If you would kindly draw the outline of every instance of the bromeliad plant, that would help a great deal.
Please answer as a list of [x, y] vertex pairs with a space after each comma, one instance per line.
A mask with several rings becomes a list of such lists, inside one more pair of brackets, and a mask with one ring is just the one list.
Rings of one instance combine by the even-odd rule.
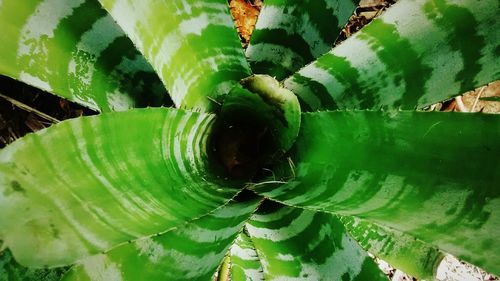
[[[425, 112], [419, 109], [500, 78], [498, 0], [401, 0], [378, 19], [332, 50], [331, 46], [357, 3], [350, 0], [266, 0], [248, 49], [243, 52], [225, 0], [100, 0], [1, 0], [0, 73], [103, 112], [97, 116], [68, 120], [18, 140], [0, 151], [0, 238], [20, 265], [36, 268], [73, 266], [61, 277], [66, 280], [209, 280], [217, 270], [222, 281], [230, 271], [231, 280], [379, 280], [386, 278], [364, 250], [419, 278], [431, 278], [445, 251], [499, 275], [500, 269], [500, 117], [496, 115]], [[5, 251], [0, 279], [47, 277], [58, 278], [64, 270], [30, 270], [19, 266]], [[166, 108], [166, 88], [176, 108]]]

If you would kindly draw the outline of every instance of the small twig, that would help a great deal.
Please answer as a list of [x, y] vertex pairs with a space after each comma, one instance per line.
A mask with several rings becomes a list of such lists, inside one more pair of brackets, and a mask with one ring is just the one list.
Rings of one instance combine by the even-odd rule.
[[14, 105], [28, 112], [31, 112], [53, 123], [58, 123], [61, 121], [57, 119], [44, 113], [33, 108], [21, 102], [9, 97], [4, 95], [0, 93], [0, 97], [1, 97], [10, 102]]
[[282, 181], [276, 181], [272, 180], [274, 181], [266, 181], [258, 183], [247, 183], [246, 186], [247, 188], [251, 189], [261, 185], [272, 184], [285, 184], [288, 182]]
[[474, 112], [474, 110], [477, 104], [479, 99], [482, 95], [484, 91], [486, 88], [486, 86], [483, 86], [479, 91], [473, 104], [470, 111], [473, 112]]
[[292, 157], [288, 157], [288, 159], [287, 157], [288, 163], [290, 167], [290, 169], [292, 173], [292, 177], [295, 178], [296, 176], [295, 170], [296, 168], [295, 164], [294, 164], [292, 159], [290, 158]]
[[211, 101], [219, 106], [222, 106], [222, 104], [213, 98], [209, 96], [207, 96], [207, 99]]

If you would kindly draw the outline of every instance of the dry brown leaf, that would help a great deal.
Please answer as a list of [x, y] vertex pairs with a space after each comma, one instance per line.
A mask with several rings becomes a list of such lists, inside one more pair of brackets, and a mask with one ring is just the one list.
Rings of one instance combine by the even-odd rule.
[[260, 10], [263, 1], [254, 1], [250, 2], [243, 0], [231, 0], [230, 4], [231, 13], [235, 20], [235, 24], [238, 31], [243, 40], [242, 44], [245, 48], [247, 46], [256, 23]]

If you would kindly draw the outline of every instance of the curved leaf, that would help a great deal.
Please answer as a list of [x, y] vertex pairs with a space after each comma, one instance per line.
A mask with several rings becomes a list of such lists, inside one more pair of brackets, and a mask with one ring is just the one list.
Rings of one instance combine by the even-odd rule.
[[237, 191], [211, 175], [206, 152], [207, 139], [212, 127], [214, 116], [164, 108], [149, 108], [87, 117], [65, 121], [39, 132], [25, 136], [0, 151], [0, 237], [11, 250], [18, 261], [23, 265], [36, 266], [68, 264], [84, 257], [108, 249], [122, 242], [165, 231], [182, 223], [204, 215], [228, 201]]
[[444, 256], [439, 250], [431, 246], [408, 235], [392, 229], [386, 228], [352, 216], [348, 216], [340, 218], [347, 230], [353, 237], [365, 250], [387, 262], [396, 268], [419, 279], [434, 280], [437, 268]]
[[193, 0], [162, 0], [158, 1], [150, 0], [139, 1], [117, 0], [99, 0], [129, 36], [138, 48], [151, 63], [167, 87], [176, 106], [205, 111], [211, 111], [215, 109], [213, 99], [218, 100], [221, 95], [225, 94], [241, 79], [250, 75], [250, 70], [237, 35], [227, 2], [218, 0], [197, 1]]
[[262, 265], [259, 259], [257, 252], [253, 243], [247, 233], [246, 229], [240, 233], [235, 242], [232, 246], [230, 251], [231, 273], [231, 280], [238, 281], [261, 281], [265, 280]]
[[14, 259], [10, 251], [6, 250], [7, 251], [0, 252], [0, 281], [59, 281], [63, 275], [67, 271], [66, 267], [62, 268], [46, 269], [32, 269], [24, 267], [17, 263]]
[[258, 206], [260, 200], [254, 195], [249, 198], [231, 202], [226, 206], [217, 209], [213, 213], [193, 221], [185, 225], [161, 235], [138, 240], [118, 247], [105, 254], [89, 257], [80, 264], [72, 268], [63, 280], [124, 280], [209, 280], [216, 270], [227, 251], [246, 221]]
[[283, 206], [273, 202], [266, 201], [252, 218], [246, 226], [262, 263], [266, 280], [387, 280], [386, 276], [382, 273], [374, 262], [364, 251], [347, 233], [341, 222], [332, 214], [316, 212]]
[[443, 250], [495, 273], [499, 273], [500, 241], [495, 233], [500, 233], [500, 162], [497, 157], [500, 153], [500, 115], [433, 112], [348, 112], [323, 112], [303, 114], [301, 131], [297, 140], [294, 161], [296, 167], [295, 176], [289, 183], [280, 186], [260, 185], [254, 188], [259, 193], [290, 205], [299, 206], [346, 215], [356, 215], [375, 223], [408, 233]]
[[285, 0], [266, 0], [258, 18], [255, 29], [252, 35], [250, 44], [246, 52], [253, 71], [260, 74], [267, 74], [273, 76], [278, 80], [282, 80], [296, 71], [303, 66], [329, 51], [333, 46], [343, 27], [353, 12], [357, 4], [358, 0], [307, 0], [303, 1]]
[[498, 48], [498, 31], [500, 27], [497, 12], [500, 7], [500, 3], [495, 0], [476, 1], [472, 0], [449, 1], [445, 0], [420, 0], [416, 1], [400, 1], [387, 10], [383, 15], [325, 55], [292, 76], [285, 81], [285, 86], [297, 94], [302, 104], [303, 111], [310, 111], [330, 109], [368, 109], [395, 108], [412, 109], [416, 107], [421, 108], [463, 93], [492, 81], [500, 79]]
[[124, 110], [135, 107], [156, 106], [166, 105], [170, 103], [168, 96], [157, 75], [109, 15], [102, 9], [97, 1], [91, 0], [41, 0], [29, 1], [3, 0], [0, 6], [0, 25], [2, 29], [0, 36], [0, 73], [96, 110], [106, 111], [117, 110]]

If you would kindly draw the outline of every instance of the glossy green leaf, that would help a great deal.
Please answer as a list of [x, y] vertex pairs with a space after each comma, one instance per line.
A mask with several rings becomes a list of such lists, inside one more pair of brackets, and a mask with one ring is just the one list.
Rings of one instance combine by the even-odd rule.
[[305, 67], [285, 81], [285, 86], [297, 94], [302, 104], [303, 111], [310, 111], [330, 109], [367, 109], [396, 108], [408, 109], [419, 108], [453, 97], [492, 81], [500, 79], [498, 47], [500, 24], [497, 12], [500, 8], [500, 2], [493, 0], [478, 1], [474, 0], [418, 0], [414, 1], [400, 1], [387, 10], [383, 15], [313, 63]]
[[118, 247], [105, 254], [89, 257], [73, 268], [65, 277], [65, 281], [76, 280], [80, 281], [89, 280], [128, 280], [132, 281], [139, 280], [209, 280], [216, 270], [224, 256], [242, 228], [245, 222], [258, 206], [260, 199], [254, 195], [247, 199], [240, 199], [236, 202], [234, 201], [208, 215], [193, 221], [185, 225], [161, 235], [138, 240]]
[[380, 226], [352, 216], [340, 217], [340, 219], [350, 234], [365, 250], [389, 263], [394, 267], [416, 278], [428, 280], [434, 280], [437, 268], [444, 256], [438, 249], [415, 238], [404, 233], [388, 228]]
[[295, 208], [287, 207], [267, 200], [252, 217], [246, 227], [256, 249], [264, 270], [265, 280], [387, 280], [387, 278], [380, 270], [374, 262], [364, 251], [347, 233], [343, 225], [334, 215]]
[[302, 1], [286, 0], [266, 0], [261, 11], [246, 54], [249, 59], [252, 69], [256, 73], [270, 75], [282, 80], [316, 58], [328, 52], [332, 47], [345, 24], [353, 12], [357, 4], [358, 0], [306, 0]]
[[254, 245], [246, 230], [240, 233], [235, 242], [232, 246], [230, 252], [231, 274], [231, 280], [236, 281], [261, 281], [265, 280], [262, 265], [261, 263]]
[[264, 195], [287, 204], [346, 215], [356, 215], [367, 220], [405, 232], [452, 254], [494, 273], [500, 272], [500, 242], [497, 238], [500, 233], [500, 172], [500, 115], [447, 112], [402, 112], [340, 111], [309, 113], [303, 114], [301, 131], [297, 140], [293, 160], [296, 168], [293, 179], [281, 186], [263, 185], [256, 186], [255, 190]]
[[236, 32], [227, 2], [218, 0], [197, 1], [193, 0], [149, 0], [139, 1], [117, 0], [99, 0], [128, 35], [137, 47], [151, 63], [167, 87], [176, 106], [204, 111], [213, 111], [216, 105], [212, 100], [218, 100], [221, 95], [228, 93], [232, 86], [241, 79], [250, 75], [250, 70]]
[[64, 273], [68, 270], [66, 267], [62, 268], [46, 269], [33, 269], [24, 267], [17, 263], [14, 259], [10, 251], [6, 250], [7, 251], [0, 252], [0, 281], [59, 281]]
[[108, 249], [122, 242], [165, 231], [182, 223], [204, 215], [222, 205], [238, 192], [210, 174], [206, 150], [214, 116], [164, 108], [147, 108], [69, 120], [15, 141], [0, 152], [0, 238], [12, 251], [16, 259], [23, 265], [36, 266], [69, 264], [84, 257]]
[[166, 91], [158, 77], [150, 66], [108, 14], [95, 0], [39, 0], [29, 1], [5, 0], [0, 2], [0, 25], [2, 29], [0, 36], [0, 74], [9, 76], [31, 85], [94, 109], [103, 111], [124, 110], [135, 107], [158, 106], [170, 104]]

